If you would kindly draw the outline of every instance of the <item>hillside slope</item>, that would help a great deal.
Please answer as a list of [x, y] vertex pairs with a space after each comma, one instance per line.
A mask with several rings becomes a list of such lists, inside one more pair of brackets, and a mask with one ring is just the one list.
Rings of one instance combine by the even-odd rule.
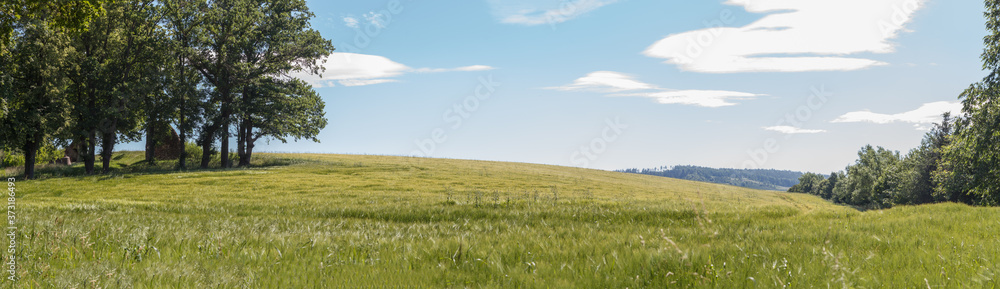
[[680, 166], [664, 167], [645, 169], [631, 169], [617, 170], [621, 172], [642, 174], [682, 179], [731, 185], [756, 189], [786, 191], [797, 183], [803, 173], [794, 171], [767, 169], [748, 169], [714, 168], [685, 165]]
[[865, 287], [994, 286], [1000, 247], [994, 238], [1000, 226], [998, 209], [947, 204], [865, 212], [833, 205], [813, 196], [766, 191], [651, 176], [532, 164], [375, 156], [299, 154], [261, 154], [264, 161], [288, 165], [240, 169], [52, 178], [36, 181], [17, 181], [20, 252], [19, 282], [36, 287], [226, 288], [283, 286], [300, 288], [412, 286], [417, 287], [641, 288], [765, 286]]

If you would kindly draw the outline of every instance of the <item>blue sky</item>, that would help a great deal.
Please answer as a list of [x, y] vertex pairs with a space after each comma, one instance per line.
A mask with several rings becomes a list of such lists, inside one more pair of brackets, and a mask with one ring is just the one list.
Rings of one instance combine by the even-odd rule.
[[258, 151], [309, 152], [422, 156], [538, 163], [606, 169], [688, 164], [716, 167], [756, 167], [824, 172], [836, 171], [853, 162], [859, 148], [867, 143], [905, 152], [918, 145], [926, 129], [942, 111], [956, 110], [960, 91], [983, 76], [979, 57], [985, 32], [981, 0], [750, 0], [682, 1], [678, 0], [440, 1], [308, 1], [315, 15], [312, 26], [333, 42], [338, 51], [328, 58], [323, 76], [298, 75], [312, 83], [325, 101], [329, 123], [319, 136], [321, 143], [308, 142], [259, 144]]

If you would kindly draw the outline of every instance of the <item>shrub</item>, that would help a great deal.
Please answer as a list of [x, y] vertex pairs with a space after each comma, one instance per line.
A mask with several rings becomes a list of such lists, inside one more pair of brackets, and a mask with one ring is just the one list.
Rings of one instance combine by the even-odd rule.
[[9, 167], [24, 166], [24, 156], [21, 154], [7, 152], [3, 156], [2, 163], [1, 167]]
[[198, 145], [193, 142], [187, 142], [185, 145], [184, 149], [186, 153], [188, 158], [199, 158], [199, 160], [202, 153], [202, 149]]

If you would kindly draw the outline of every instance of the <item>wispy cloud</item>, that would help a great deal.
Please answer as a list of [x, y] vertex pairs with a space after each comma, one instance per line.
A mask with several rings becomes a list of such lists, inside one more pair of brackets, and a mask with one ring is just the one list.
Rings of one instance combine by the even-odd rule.
[[294, 73], [290, 76], [301, 79], [317, 87], [332, 86], [339, 84], [345, 86], [358, 86], [397, 82], [394, 78], [408, 73], [432, 73], [460, 71], [476, 71], [489, 70], [494, 68], [486, 65], [476, 65], [453, 68], [412, 68], [383, 56], [351, 53], [335, 52], [326, 57], [324, 65], [326, 69], [321, 76], [308, 74], [302, 72]]
[[849, 112], [835, 119], [830, 122], [837, 123], [842, 123], [865, 122], [880, 124], [898, 123], [897, 122], [914, 124], [917, 129], [924, 129], [929, 124], [941, 121], [941, 115], [945, 112], [950, 112], [954, 115], [960, 114], [962, 108], [962, 104], [957, 102], [940, 101], [923, 104], [919, 108], [909, 111], [893, 114], [874, 113], [868, 110]]
[[813, 129], [804, 129], [792, 126], [772, 126], [770, 127], [764, 127], [762, 128], [769, 131], [773, 131], [786, 134], [811, 134], [822, 133], [826, 132], [825, 130]]
[[377, 84], [393, 82], [398, 82], [398, 80], [392, 79], [342, 79], [344, 80], [339, 80], [339, 84], [346, 86], [361, 86]]
[[873, 59], [845, 57], [845, 55], [861, 53], [889, 53], [894, 51], [894, 45], [890, 41], [898, 36], [912, 19], [916, 11], [923, 7], [926, 0], [850, 0], [828, 1], [754, 0], [728, 0], [725, 4], [742, 6], [749, 12], [770, 14], [744, 27], [713, 27], [671, 35], [658, 41], [643, 52], [647, 56], [666, 59], [666, 63], [677, 65], [681, 70], [710, 73], [828, 71], [845, 71], [862, 69], [887, 64]]
[[612, 96], [635, 96], [653, 98], [657, 103], [664, 104], [677, 104], [692, 105], [713, 108], [737, 105], [731, 100], [747, 100], [757, 98], [758, 94], [731, 91], [713, 90], [675, 90], [671, 91], [664, 91], [644, 93], [639, 93], [617, 94]]
[[359, 22], [357, 18], [350, 16], [346, 16], [342, 18], [342, 19], [347, 27], [354, 28], [358, 28], [359, 26]]
[[580, 16], [604, 6], [619, 1], [617, 0], [501, 0], [489, 0], [493, 13], [502, 23], [528, 25], [555, 24], [564, 22]]
[[465, 72], [472, 71], [484, 71], [496, 69], [494, 67], [483, 65], [472, 65], [470, 66], [466, 66], [454, 68], [424, 68], [414, 69], [413, 72], [427, 73], [446, 72], [461, 71]]
[[362, 15], [365, 20], [375, 26], [379, 28], [385, 28], [386, 22], [386, 18], [387, 16], [377, 12], [372, 11]]
[[587, 91], [609, 93], [605, 96], [617, 97], [624, 96], [652, 98], [656, 102], [662, 104], [677, 104], [690, 105], [713, 108], [736, 105], [732, 100], [741, 100], [752, 99], [759, 95], [750, 93], [718, 90], [673, 90], [660, 88], [654, 85], [635, 80], [632, 76], [622, 73], [610, 71], [595, 71], [575, 80], [570, 84], [554, 87], [545, 87], [548, 89], [566, 91]]
[[608, 71], [597, 71], [590, 73], [583, 77], [577, 79], [572, 83], [567, 85], [555, 87], [550, 87], [547, 89], [561, 90], [565, 91], [574, 90], [592, 90], [606, 92], [615, 92], [631, 90], [655, 89], [655, 86], [635, 80], [632, 76], [618, 72]]

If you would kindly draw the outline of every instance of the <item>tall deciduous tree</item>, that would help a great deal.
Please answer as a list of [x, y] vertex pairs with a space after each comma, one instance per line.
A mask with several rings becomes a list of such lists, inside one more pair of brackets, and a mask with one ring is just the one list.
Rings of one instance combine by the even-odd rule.
[[960, 95], [963, 105], [963, 114], [955, 124], [955, 135], [945, 154], [944, 161], [936, 176], [941, 181], [936, 191], [941, 195], [976, 203], [994, 205], [1000, 204], [1000, 0], [986, 0], [984, 13], [988, 34], [984, 39], [985, 48], [981, 56], [983, 63], [983, 69], [990, 73], [980, 82], [973, 84]]
[[16, 30], [20, 24], [29, 21], [58, 30], [81, 31], [86, 30], [91, 19], [104, 12], [101, 4], [108, 0], [6, 0], [0, 2], [0, 56], [6, 56], [9, 47], [17, 33]]
[[[253, 85], [264, 82], [271, 78], [282, 78], [292, 71], [305, 70], [317, 74], [321, 68], [317, 63], [333, 49], [332, 44], [316, 31], [310, 28], [309, 21], [313, 16], [303, 0], [212, 0], [203, 3], [206, 8], [201, 19], [197, 35], [192, 44], [194, 50], [189, 60], [214, 87], [213, 99], [220, 107], [218, 117], [203, 129], [203, 135], [212, 137], [215, 130], [219, 132], [222, 167], [229, 167], [229, 144], [230, 130], [233, 118], [240, 118], [243, 103], [254, 103], [253, 97], [258, 95], [244, 95], [244, 85]], [[244, 150], [250, 137], [237, 135]]]
[[820, 190], [819, 196], [825, 199], [832, 199], [834, 195], [835, 189], [844, 178], [844, 172], [832, 172], [829, 177], [820, 184]]
[[44, 143], [50, 141], [57, 132], [66, 127], [69, 105], [65, 93], [67, 81], [64, 68], [68, 54], [72, 52], [67, 35], [48, 27], [45, 21], [34, 19], [27, 19], [17, 30], [10, 52], [11, 70], [4, 72], [3, 90], [7, 91], [4, 101], [8, 109], [0, 129], [4, 142], [10, 146], [20, 147], [25, 156], [24, 176], [29, 179], [34, 178], [34, 167], [37, 153]]
[[952, 119], [949, 112], [942, 115], [942, 122], [935, 124], [931, 131], [925, 134], [920, 146], [910, 151], [904, 159], [901, 171], [901, 192], [895, 202], [902, 204], [921, 204], [935, 202], [934, 189], [936, 185], [933, 178], [933, 174], [940, 164], [944, 148], [950, 141], [952, 130]]
[[308, 139], [319, 142], [316, 137], [321, 129], [325, 127], [327, 121], [324, 117], [324, 103], [309, 84], [297, 79], [285, 80], [266, 79], [254, 85], [244, 86], [241, 105], [240, 121], [238, 125], [239, 161], [240, 166], [249, 166], [256, 140], [267, 138], [279, 140], [284, 143], [288, 138], [301, 139]]
[[824, 176], [817, 174], [808, 172], [799, 177], [799, 183], [791, 187], [788, 191], [791, 192], [805, 193], [810, 194], [819, 195], [820, 184], [824, 181]]
[[112, 2], [107, 9], [107, 16], [115, 21], [115, 41], [116, 47], [112, 50], [110, 64], [114, 73], [108, 76], [111, 86], [103, 116], [98, 128], [101, 140], [102, 172], [106, 173], [110, 171], [110, 162], [114, 147], [121, 140], [131, 141], [138, 140], [141, 135], [140, 125], [142, 109], [146, 94], [150, 93], [155, 87], [143, 72], [148, 71], [147, 66], [156, 65], [155, 61], [151, 61], [153, 55], [161, 49], [158, 45], [156, 34], [159, 27], [159, 16], [155, 1], [149, 0], [131, 1]]
[[[204, 120], [203, 115], [208, 94], [201, 86], [203, 79], [199, 72], [191, 66], [189, 58], [195, 31], [201, 19], [198, 15], [205, 6], [199, 6], [199, 1], [183, 0], [163, 0], [165, 25], [168, 29], [168, 40], [167, 45], [170, 55], [168, 79], [165, 92], [171, 97], [176, 108], [174, 111], [180, 142], [186, 144], [189, 136], [193, 133], [196, 126]], [[183, 170], [187, 167], [186, 161], [188, 157], [186, 150], [182, 150], [176, 168]]]
[[[107, 124], [108, 108], [112, 106], [113, 90], [116, 85], [117, 73], [115, 67], [116, 51], [120, 46], [121, 23], [119, 17], [110, 17], [106, 14], [100, 14], [89, 23], [89, 29], [78, 34], [73, 37], [74, 52], [70, 58], [71, 67], [67, 70], [71, 80], [69, 97], [73, 106], [72, 113], [72, 124], [68, 138], [72, 139], [84, 164], [86, 174], [95, 174], [95, 164], [98, 139], [104, 135], [98, 128], [103, 124]], [[104, 12], [104, 7], [99, 8]]]
[[221, 143], [221, 167], [229, 167], [229, 129], [235, 95], [247, 73], [240, 53], [240, 42], [249, 34], [255, 24], [251, 15], [255, 13], [254, 2], [246, 0], [205, 0], [192, 4], [205, 7], [200, 15], [199, 25], [191, 43], [192, 50], [188, 58], [190, 62], [214, 88], [210, 101], [219, 106], [219, 115], [206, 124], [202, 131], [202, 145], [204, 149], [202, 168], [207, 167], [209, 148], [217, 133]]
[[334, 49], [330, 41], [323, 38], [318, 31], [311, 29], [309, 21], [313, 16], [303, 0], [258, 0], [253, 7], [260, 7], [247, 19], [255, 24], [239, 45], [245, 64], [246, 79], [237, 108], [239, 121], [237, 131], [239, 166], [249, 165], [255, 141], [261, 137], [270, 137], [286, 142], [285, 137], [306, 138], [318, 141], [315, 137], [326, 124], [323, 114], [323, 102], [307, 83], [295, 80], [277, 80], [287, 77], [290, 72], [303, 70], [316, 75], [323, 68], [317, 63]]
[[850, 204], [875, 208], [887, 208], [892, 206], [894, 197], [899, 191], [900, 178], [899, 169], [900, 156], [898, 152], [885, 149], [881, 147], [874, 148], [868, 144], [858, 152], [858, 159], [855, 164], [848, 167], [850, 198], [847, 202]]

